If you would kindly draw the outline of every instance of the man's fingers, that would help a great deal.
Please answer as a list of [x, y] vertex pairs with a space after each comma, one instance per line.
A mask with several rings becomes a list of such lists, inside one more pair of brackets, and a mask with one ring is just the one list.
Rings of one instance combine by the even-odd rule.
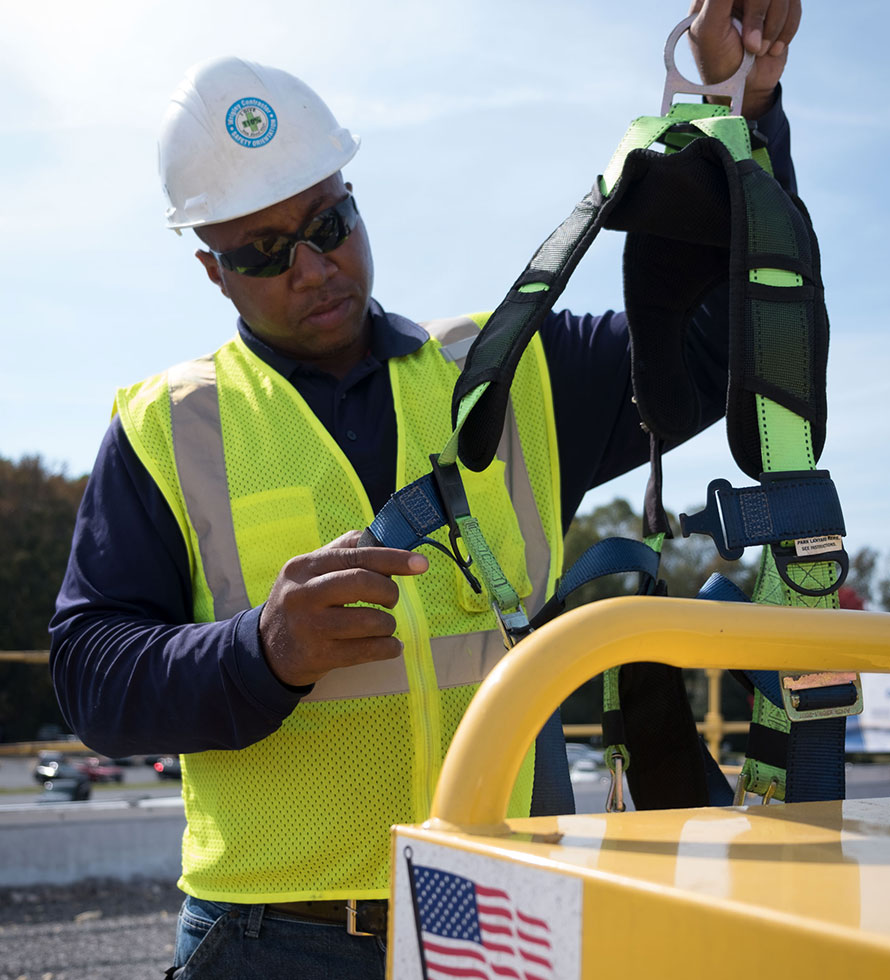
[[792, 41], [800, 25], [802, 13], [801, 0], [790, 0], [788, 7], [788, 12], [784, 23], [774, 43], [769, 52], [772, 55], [779, 55]]
[[763, 45], [760, 54], [766, 54], [778, 40], [783, 30], [789, 15], [790, 4], [789, 0], [771, 0], [763, 22]]
[[298, 576], [306, 579], [334, 572], [360, 568], [386, 576], [399, 575], [415, 575], [423, 573], [428, 567], [428, 560], [421, 554], [402, 550], [379, 547], [362, 548], [346, 547], [334, 547], [330, 545], [294, 560], [299, 563]]
[[392, 659], [401, 656], [403, 649], [403, 643], [393, 636], [343, 640], [337, 646], [338, 652], [343, 658], [343, 665], [347, 665]]
[[320, 630], [327, 638], [340, 641], [367, 638], [392, 637], [396, 627], [396, 619], [391, 615], [381, 610], [369, 607], [339, 607], [328, 609], [319, 617], [318, 624]]
[[361, 532], [353, 529], [346, 532], [324, 546], [322, 550], [342, 548], [355, 548], [361, 536]]
[[306, 595], [312, 597], [312, 601], [319, 607], [343, 606], [348, 604], [362, 602], [392, 608], [397, 604], [399, 597], [398, 586], [389, 575], [379, 573], [360, 568], [353, 569], [338, 569], [320, 576], [314, 576], [301, 586]]

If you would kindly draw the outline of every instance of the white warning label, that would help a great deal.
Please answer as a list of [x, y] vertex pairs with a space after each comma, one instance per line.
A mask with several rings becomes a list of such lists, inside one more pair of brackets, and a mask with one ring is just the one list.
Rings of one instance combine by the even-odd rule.
[[838, 551], [843, 549], [842, 537], [838, 535], [824, 535], [802, 539], [795, 540], [795, 549], [797, 557], [816, 555], [834, 551]]

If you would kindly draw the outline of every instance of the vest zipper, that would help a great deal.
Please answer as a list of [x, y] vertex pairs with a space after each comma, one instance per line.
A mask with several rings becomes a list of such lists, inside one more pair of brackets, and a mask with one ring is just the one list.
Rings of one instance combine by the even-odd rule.
[[414, 581], [406, 577], [399, 581], [401, 595], [399, 605], [404, 625], [401, 638], [404, 644], [404, 659], [409, 688], [409, 709], [415, 748], [415, 764], [412, 775], [412, 794], [415, 810], [415, 822], [423, 822], [428, 818], [440, 767], [440, 754], [441, 736], [439, 694], [429, 642], [423, 620], [417, 613], [421, 601]]

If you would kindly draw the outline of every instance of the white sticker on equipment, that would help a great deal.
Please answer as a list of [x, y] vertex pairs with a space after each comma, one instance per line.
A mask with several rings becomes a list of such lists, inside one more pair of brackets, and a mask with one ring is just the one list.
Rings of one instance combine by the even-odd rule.
[[534, 977], [543, 980], [579, 980], [581, 964], [582, 880], [577, 877], [524, 864], [400, 835], [396, 837], [393, 918], [393, 945], [390, 951], [392, 980], [439, 980], [446, 977]]
[[795, 540], [795, 545], [796, 555], [800, 557], [825, 553], [834, 551], [838, 551], [843, 549], [842, 537], [838, 535], [824, 535], [815, 537]]

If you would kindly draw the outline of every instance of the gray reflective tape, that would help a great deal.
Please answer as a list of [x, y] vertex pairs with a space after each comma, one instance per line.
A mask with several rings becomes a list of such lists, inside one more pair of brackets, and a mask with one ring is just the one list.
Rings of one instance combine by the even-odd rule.
[[481, 683], [507, 653], [500, 630], [490, 630], [471, 633], [436, 637], [431, 640], [431, 649], [439, 688], [450, 688], [468, 684]]
[[498, 457], [505, 461], [505, 480], [510, 497], [517, 515], [525, 547], [526, 566], [533, 591], [524, 601], [527, 609], [535, 611], [545, 603], [551, 559], [551, 550], [532, 488], [520, 441], [517, 423], [511, 400], [502, 436], [498, 448]]
[[367, 663], [331, 670], [316, 683], [311, 693], [301, 698], [301, 702], [340, 700], [402, 693], [407, 692], [409, 688], [403, 655], [395, 659]]
[[214, 360], [212, 354], [195, 360], [176, 365], [168, 370], [168, 377], [174, 457], [188, 515], [196, 534], [205, 578], [213, 598], [215, 620], [225, 620], [250, 607], [236, 542], [228, 488]]
[[441, 356], [447, 361], [459, 362], [465, 359], [469, 351], [475, 340], [475, 337], [470, 336], [441, 347]]
[[[506, 653], [501, 635], [496, 629], [431, 638], [431, 650], [438, 686], [443, 689], [481, 682], [491, 671]], [[396, 659], [363, 664], [332, 670], [318, 681], [310, 694], [302, 698], [300, 702], [341, 700], [406, 693], [409, 689], [403, 656]]]

